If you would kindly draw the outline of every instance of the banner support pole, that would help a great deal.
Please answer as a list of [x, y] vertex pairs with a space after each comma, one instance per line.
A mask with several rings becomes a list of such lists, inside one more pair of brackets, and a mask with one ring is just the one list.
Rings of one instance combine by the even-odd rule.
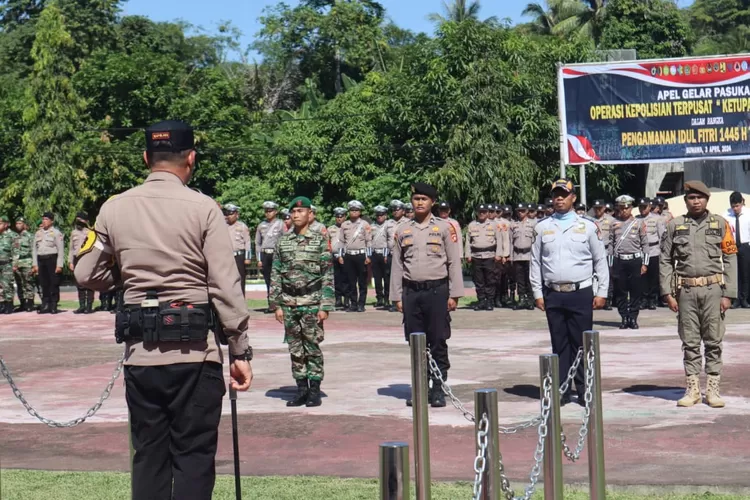
[[557, 69], [558, 99], [558, 122], [560, 133], [559, 147], [560, 149], [560, 178], [566, 178], [565, 150], [566, 144], [566, 132], [564, 129], [564, 118], [563, 114], [564, 108], [563, 82], [562, 67], [562, 63], [558, 62], [556, 65]]

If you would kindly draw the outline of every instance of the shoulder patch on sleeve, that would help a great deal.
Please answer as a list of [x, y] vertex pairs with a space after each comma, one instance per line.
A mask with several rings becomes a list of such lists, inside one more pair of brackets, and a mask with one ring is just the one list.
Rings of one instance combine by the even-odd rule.
[[97, 233], [94, 231], [90, 231], [87, 235], [85, 240], [80, 249], [78, 255], [80, 257], [90, 252], [94, 249], [98, 239]]
[[725, 233], [721, 243], [722, 252], [726, 255], [733, 255], [739, 253], [734, 239], [732, 233], [731, 227], [727, 221], [724, 221], [725, 225]]
[[451, 239], [454, 243], [458, 241], [458, 238], [457, 233], [454, 226], [451, 224], [447, 224], [451, 237]]

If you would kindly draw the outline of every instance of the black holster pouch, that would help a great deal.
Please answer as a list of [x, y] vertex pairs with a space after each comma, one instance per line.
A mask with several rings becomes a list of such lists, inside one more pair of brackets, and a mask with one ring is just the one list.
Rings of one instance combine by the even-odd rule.
[[146, 307], [131, 305], [126, 305], [116, 313], [115, 324], [115, 338], [117, 343], [132, 341], [141, 341], [145, 343], [164, 342], [183, 342], [206, 341], [209, 330], [216, 329], [218, 324], [210, 304], [188, 304], [180, 302], [159, 302], [158, 306]]

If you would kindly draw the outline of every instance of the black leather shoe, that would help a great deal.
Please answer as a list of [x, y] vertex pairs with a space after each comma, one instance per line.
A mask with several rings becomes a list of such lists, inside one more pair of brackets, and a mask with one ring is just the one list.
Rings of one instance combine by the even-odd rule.
[[561, 407], [571, 403], [572, 399], [570, 393], [568, 392], [562, 395], [561, 394], [560, 405]]
[[656, 310], [657, 307], [656, 306], [655, 302], [649, 302], [648, 307], [649, 310]]
[[406, 405], [407, 407], [411, 407], [413, 406], [412, 399], [410, 398], [406, 400]]
[[357, 312], [365, 312], [365, 307], [363, 306], [357, 306], [356, 311]]
[[376, 302], [376, 307], [379, 308], [384, 306], [384, 303], [382, 298], [378, 298]]
[[49, 309], [50, 314], [58, 314], [58, 308], [57, 303], [53, 303], [50, 307], [50, 311]]
[[430, 403], [432, 407], [437, 408], [441, 408], [446, 406], [445, 395], [441, 387], [435, 387], [434, 394], [432, 400]]
[[631, 329], [638, 330], [639, 328], [639, 326], [637, 322], [634, 318], [631, 318], [629, 324], [629, 328]]
[[750, 302], [749, 304], [747, 300], [742, 300], [740, 304], [742, 308], [750, 308]]
[[620, 330], [628, 329], [630, 325], [630, 322], [628, 318], [622, 318], [621, 324], [619, 328]]

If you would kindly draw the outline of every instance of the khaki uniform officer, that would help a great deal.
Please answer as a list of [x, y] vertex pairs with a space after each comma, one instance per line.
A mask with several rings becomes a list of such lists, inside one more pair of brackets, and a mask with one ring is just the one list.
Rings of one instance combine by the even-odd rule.
[[661, 292], [671, 310], [678, 313], [678, 330], [682, 343], [683, 361], [687, 382], [686, 395], [677, 402], [678, 406], [691, 406], [701, 401], [700, 376], [702, 362], [701, 355], [701, 342], [705, 352], [705, 371], [707, 375], [706, 402], [710, 407], [724, 407], [724, 402], [720, 396], [720, 379], [722, 367], [722, 343], [725, 331], [724, 314], [737, 294], [736, 263], [737, 248], [729, 224], [723, 217], [710, 213], [706, 208], [711, 191], [701, 181], [691, 181], [684, 184], [687, 214], [675, 218], [669, 222], [661, 247], [660, 276]]
[[[285, 227], [284, 220], [277, 218], [278, 210], [278, 205], [272, 201], [267, 201], [262, 204], [266, 220], [260, 223], [256, 230], [255, 245], [257, 261], [262, 273], [268, 290], [270, 286], [271, 267], [273, 262], [273, 255], [276, 244], [279, 238], [285, 231]], [[272, 312], [269, 301], [269, 307], [266, 312], [268, 313]]]
[[335, 307], [337, 310], [344, 309], [349, 307], [348, 289], [348, 283], [344, 265], [338, 261], [337, 257], [341, 248], [340, 231], [341, 226], [345, 220], [347, 212], [345, 208], [338, 207], [333, 210], [334, 213], [335, 223], [327, 228], [331, 245], [331, 249], [333, 256], [333, 265], [335, 296]]
[[131, 422], [131, 434], [134, 451], [131, 486], [133, 498], [211, 500], [215, 481], [215, 458], [223, 395], [226, 391], [222, 368], [222, 353], [216, 333], [216, 324], [222, 324], [229, 343], [231, 384], [236, 390], [246, 391], [253, 379], [249, 361], [252, 357], [247, 335], [249, 315], [241, 293], [239, 274], [232, 256], [232, 246], [222, 212], [212, 199], [186, 187], [195, 169], [193, 130], [184, 122], [166, 121], [146, 129], [146, 161], [152, 171], [144, 183], [110, 199], [102, 206], [94, 229], [81, 250], [75, 272], [76, 280], [83, 286], [99, 290], [111, 289], [119, 280], [123, 283], [125, 304], [116, 317], [116, 338], [126, 343], [125, 374], [126, 396]]
[[388, 210], [385, 206], [379, 205], [374, 208], [376, 220], [371, 226], [372, 239], [371, 242], [372, 247], [371, 266], [376, 292], [376, 308], [384, 307], [389, 304], [390, 272], [390, 250], [388, 242], [388, 234], [389, 227], [392, 223], [386, 220]]
[[495, 207], [485, 204], [479, 204], [476, 209], [477, 219], [468, 224], [464, 252], [466, 256], [466, 260], [472, 264], [472, 278], [475, 285], [478, 301], [474, 308], [475, 311], [485, 310], [489, 311], [493, 310], [496, 287], [496, 265], [506, 253], [507, 234], [499, 231], [497, 222], [489, 219], [489, 209]]
[[59, 288], [64, 256], [64, 236], [54, 225], [54, 213], [48, 212], [43, 215], [41, 227], [36, 231], [32, 258], [34, 265], [31, 272], [38, 273], [42, 294], [42, 304], [38, 312], [41, 314], [48, 313], [56, 314], [59, 300]]
[[[339, 233], [339, 238], [341, 242], [341, 247], [338, 260], [345, 265], [349, 286], [350, 312], [364, 312], [367, 294], [367, 267], [370, 263], [370, 256], [372, 251], [371, 242], [372, 237], [370, 224], [361, 219], [361, 211], [364, 207], [358, 200], [351, 200], [348, 205], [350, 220], [344, 222]], [[356, 293], [359, 286], [359, 294]]]
[[516, 208], [518, 220], [511, 225], [512, 258], [515, 280], [518, 288], [519, 302], [514, 308], [514, 310], [524, 309], [533, 310], [534, 308], [532, 297], [531, 287], [529, 279], [531, 252], [533, 240], [533, 230], [537, 221], [528, 217], [530, 203], [519, 203]]
[[643, 287], [643, 296], [640, 308], [642, 310], [647, 309], [652, 310], [656, 310], [659, 293], [659, 271], [660, 243], [666, 228], [666, 224], [662, 216], [651, 211], [652, 204], [650, 199], [642, 197], [639, 201], [639, 208], [640, 214], [637, 218], [641, 220], [646, 225], [646, 229], [648, 240], [648, 248], [646, 251], [649, 256], [648, 270], [644, 276]]
[[[403, 312], [406, 340], [413, 332], [425, 332], [432, 356], [446, 381], [450, 367], [447, 342], [451, 335], [450, 322], [450, 312], [456, 309], [459, 298], [464, 295], [459, 246], [459, 237], [452, 225], [432, 215], [431, 210], [438, 193], [433, 186], [420, 182], [412, 184], [412, 201], [416, 218], [398, 226], [395, 236], [390, 296], [395, 300], [398, 310]], [[429, 399], [432, 407], [446, 407], [441, 381], [433, 377]], [[411, 399], [406, 403], [411, 406]]]
[[245, 297], [246, 279], [247, 272], [246, 266], [250, 264], [252, 253], [252, 243], [249, 229], [246, 224], [238, 219], [239, 215], [239, 207], [230, 203], [224, 205], [222, 208], [233, 250], [233, 254], [238, 271], [240, 275], [240, 280], [243, 298]]
[[[606, 212], [606, 204], [603, 200], [599, 199], [594, 201], [592, 207], [594, 211], [594, 220], [599, 228], [607, 255], [609, 255], [610, 237], [609, 237], [612, 224], [615, 222], [615, 218]], [[607, 310], [612, 310], [613, 285], [611, 269], [610, 268], [609, 277], [609, 282], [607, 300], [604, 309]], [[611, 260], [612, 259], [608, 259], [608, 265]]]

